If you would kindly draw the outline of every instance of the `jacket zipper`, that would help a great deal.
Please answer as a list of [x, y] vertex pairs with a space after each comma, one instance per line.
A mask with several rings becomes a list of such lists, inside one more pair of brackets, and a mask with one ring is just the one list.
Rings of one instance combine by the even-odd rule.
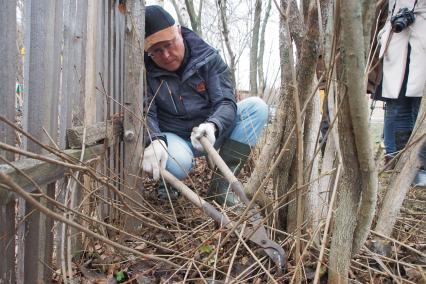
[[177, 107], [173, 98], [173, 95], [171, 91], [167, 82], [166, 80], [165, 82], [168, 89], [171, 101], [174, 107], [176, 113], [178, 114], [178, 112]]

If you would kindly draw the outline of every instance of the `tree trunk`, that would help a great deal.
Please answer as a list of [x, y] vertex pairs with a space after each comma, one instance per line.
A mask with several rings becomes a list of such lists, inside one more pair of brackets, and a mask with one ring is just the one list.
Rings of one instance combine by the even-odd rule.
[[193, 0], [185, 0], [185, 2], [188, 14], [190, 19], [192, 30], [196, 33], [201, 37], [202, 37], [201, 20], [201, 12], [203, 1], [201, 0], [199, 4], [199, 11], [198, 16], [195, 10], [194, 4]]
[[255, 3], [252, 34], [252, 38], [250, 50], [250, 94], [256, 96], [258, 95], [257, 77], [258, 71], [258, 60], [257, 62], [258, 57], [259, 37], [260, 23], [262, 7], [262, 0], [256, 0]]
[[300, 50], [302, 43], [306, 36], [306, 26], [302, 17], [301, 13], [298, 9], [298, 3], [294, 0], [285, 0], [281, 2], [281, 9], [280, 13], [284, 13], [288, 9], [288, 5], [290, 5], [289, 15], [288, 13], [287, 17], [289, 18], [291, 39], [293, 40], [296, 46], [297, 50]]
[[258, 77], [259, 81], [258, 92], [263, 98], [266, 85], [266, 78], [264, 78], [263, 60], [264, 56], [265, 40], [265, 34], [266, 26], [268, 22], [271, 8], [271, 4], [272, 0], [268, 0], [268, 4], [265, 13], [264, 20], [263, 18], [260, 34], [259, 49], [258, 58], [257, 63], [258, 61]]
[[[312, 92], [312, 89], [314, 80], [318, 55], [318, 48], [317, 48], [319, 39], [318, 22], [318, 16], [316, 8], [316, 2], [314, 1], [309, 9], [309, 15], [308, 22], [306, 26], [306, 35], [301, 43], [302, 45], [298, 47], [299, 53], [299, 58], [297, 66], [297, 85], [299, 92], [301, 106], [305, 105], [307, 99]], [[293, 161], [295, 150], [295, 137], [292, 137], [290, 141], [290, 147], [286, 162], [283, 162], [282, 169], [280, 173], [280, 188], [283, 190], [287, 190], [292, 185], [287, 178], [289, 176], [292, 163], [288, 161]], [[285, 141], [290, 134], [292, 129], [296, 122], [296, 117], [294, 111], [294, 104], [290, 98], [286, 98], [287, 116], [286, 126], [284, 130], [283, 141]], [[288, 222], [293, 222], [295, 218], [290, 218], [291, 214], [288, 214]], [[287, 67], [283, 66], [282, 69], [282, 73]], [[295, 197], [289, 196], [290, 200]], [[293, 26], [290, 22], [290, 29]], [[285, 223], [282, 219], [281, 224]], [[305, 121], [303, 117], [301, 121]]]
[[361, 40], [363, 37], [363, 20], [360, 14], [362, 8], [360, 3], [349, 3], [344, 2], [342, 6], [341, 14], [342, 24], [342, 61], [347, 71], [344, 73], [348, 75], [346, 80], [348, 92], [347, 98], [349, 102], [350, 112], [355, 140], [357, 158], [359, 163], [360, 169], [361, 202], [358, 213], [358, 219], [353, 242], [353, 254], [357, 253], [367, 238], [371, 225], [377, 200], [377, 191], [378, 181], [373, 152], [371, 138], [368, 125], [368, 102], [366, 98], [366, 82], [364, 73], [365, 67], [365, 57], [364, 44]]
[[329, 283], [336, 283], [343, 280], [347, 281], [348, 272], [351, 256], [358, 251], [366, 239], [370, 228], [376, 203], [377, 183], [377, 175], [373, 159], [372, 146], [368, 129], [368, 108], [365, 96], [366, 86], [364, 78], [365, 60], [364, 46], [363, 37], [361, 3], [354, 1], [343, 2], [340, 10], [341, 30], [341, 51], [343, 79], [338, 98], [342, 101], [342, 108], [339, 112], [339, 136], [341, 143], [342, 156], [344, 168], [333, 237], [330, 250]]
[[[335, 177], [335, 173], [330, 174], [334, 167], [339, 163], [341, 159], [339, 158], [340, 154], [339, 142], [338, 138], [337, 127], [332, 127], [331, 124], [328, 131], [327, 140], [322, 161], [320, 179], [320, 184], [319, 186], [322, 192], [320, 199], [324, 202], [324, 206], [321, 208], [321, 212], [319, 214], [321, 220], [326, 217], [328, 211], [328, 207], [329, 193], [332, 189], [331, 187]], [[323, 103], [327, 103], [327, 108], [329, 123], [334, 123], [334, 125], [337, 125], [336, 115], [335, 108], [335, 92], [334, 83], [332, 83], [328, 89], [327, 100]], [[335, 73], [333, 76], [335, 77]]]
[[183, 18], [181, 14], [181, 9], [176, 1], [177, 0], [171, 0], [173, 6], [175, 10], [176, 14], [178, 18], [178, 21], [181, 26], [187, 26], [187, 24], [185, 20]]
[[[305, 218], [307, 221], [307, 229], [312, 232], [319, 225], [321, 208], [325, 202], [320, 197], [321, 191], [319, 185], [318, 175], [319, 171], [319, 156], [317, 152], [318, 138], [320, 126], [321, 114], [320, 115], [319, 91], [317, 90], [312, 100], [312, 103], [306, 112], [305, 122], [304, 147], [304, 184], [309, 184], [306, 195], [305, 208]], [[318, 233], [316, 240], [319, 241], [319, 235]]]
[[350, 111], [350, 106], [343, 87], [339, 94], [339, 99], [344, 101], [338, 114], [339, 118], [338, 130], [343, 161], [343, 166], [344, 170], [342, 174], [335, 217], [335, 221], [332, 239], [330, 247], [328, 283], [346, 283], [352, 252], [352, 244], [353, 236], [356, 224], [358, 204], [360, 197], [360, 189], [357, 181], [360, 177], [358, 160], [354, 154], [356, 150], [355, 145], [355, 140], [352, 130], [352, 124], [349, 113]]
[[[291, 66], [288, 51], [291, 46], [292, 30], [303, 31], [303, 27], [300, 26], [300, 21], [297, 15], [297, 6], [293, 0], [291, 8], [296, 8], [296, 11], [290, 11], [290, 29], [288, 31], [284, 22], [285, 18], [285, 13], [284, 8], [288, 7], [288, 0], [281, 0], [280, 32], [279, 37], [280, 49], [281, 81], [281, 86], [280, 91], [281, 97], [277, 112], [283, 114], [283, 116], [278, 116], [276, 127], [277, 131], [276, 136], [273, 130], [270, 142], [263, 148], [261, 154], [263, 156], [261, 166], [256, 166], [246, 186], [246, 190], [249, 195], [253, 195], [259, 187], [269, 170], [269, 165], [278, 148], [282, 148], [287, 139], [290, 135], [295, 120], [294, 109], [294, 101], [292, 97], [293, 88], [291, 86], [291, 73], [286, 66]], [[281, 161], [281, 164], [277, 170], [281, 173], [284, 168], [287, 174], [283, 180], [281, 174], [278, 179], [280, 182], [275, 187], [280, 189], [280, 195], [282, 195], [287, 185], [287, 181], [288, 171], [290, 167], [289, 161], [293, 158], [293, 154], [295, 150], [295, 136], [293, 135], [289, 138], [288, 147], [286, 150], [286, 157], [285, 161]], [[286, 215], [283, 211], [280, 215]], [[280, 145], [274, 143], [280, 143]]]
[[[390, 179], [392, 181], [389, 186], [385, 196], [379, 213], [375, 231], [389, 237], [396, 222], [396, 219], [402, 205], [403, 201], [418, 170], [421, 165], [419, 158], [419, 149], [425, 139], [426, 131], [426, 101], [423, 97], [418, 117], [416, 123], [416, 128], [413, 132], [406, 149], [396, 166], [394, 171]], [[414, 145], [410, 145], [410, 142], [414, 142]], [[426, 93], [426, 89], [425, 87], [424, 93]]]
[[236, 72], [235, 54], [232, 48], [232, 45], [230, 41], [229, 35], [228, 22], [226, 14], [226, 1], [224, 0], [219, 0], [219, 2], [218, 7], [219, 5], [220, 20], [222, 27], [221, 31], [224, 38], [225, 44], [230, 62], [229, 65], [231, 72], [231, 79], [234, 87], [236, 87], [235, 70]]
[[363, 27], [364, 47], [365, 57], [367, 61], [367, 59], [370, 48], [372, 42], [371, 37], [371, 32], [372, 26], [375, 21], [376, 4], [375, 1], [363, 0], [362, 3], [362, 15]]

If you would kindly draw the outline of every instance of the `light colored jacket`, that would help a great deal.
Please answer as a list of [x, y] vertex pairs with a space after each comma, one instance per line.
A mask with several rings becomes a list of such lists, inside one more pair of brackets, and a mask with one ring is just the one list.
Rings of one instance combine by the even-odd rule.
[[381, 48], [379, 56], [383, 59], [383, 83], [382, 96], [386, 98], [396, 99], [400, 93], [404, 77], [407, 59], [408, 43], [411, 47], [408, 81], [405, 96], [410, 97], [422, 97], [423, 91], [426, 81], [426, 0], [418, 0], [414, 10], [415, 16], [414, 23], [398, 33], [391, 32], [391, 26], [390, 19], [392, 15], [392, 9], [395, 4], [394, 15], [398, 13], [399, 9], [406, 7], [411, 10], [414, 4], [415, 0], [389, 0], [389, 17], [384, 27], [379, 34]]

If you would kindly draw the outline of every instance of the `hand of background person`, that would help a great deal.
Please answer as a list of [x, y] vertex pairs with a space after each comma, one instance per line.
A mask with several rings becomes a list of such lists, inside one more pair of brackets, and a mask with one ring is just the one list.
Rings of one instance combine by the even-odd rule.
[[194, 148], [200, 152], [204, 152], [204, 149], [199, 140], [202, 136], [205, 136], [209, 141], [212, 145], [214, 144], [216, 139], [215, 134], [216, 126], [212, 123], [210, 122], [206, 122], [208, 123], [203, 123], [198, 126], [199, 127], [194, 127], [191, 134], [191, 142]]
[[143, 171], [147, 172], [147, 173], [151, 174], [154, 180], [158, 180], [160, 176], [160, 169], [165, 169], [168, 157], [167, 146], [165, 142], [160, 139], [155, 140], [145, 149], [143, 157], [142, 166]]

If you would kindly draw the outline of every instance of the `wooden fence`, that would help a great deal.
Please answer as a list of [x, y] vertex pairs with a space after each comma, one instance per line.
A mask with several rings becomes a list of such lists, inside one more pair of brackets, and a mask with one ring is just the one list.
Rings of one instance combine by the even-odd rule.
[[[114, 117], [122, 118], [125, 142], [102, 146], [103, 164], [99, 169], [109, 175], [123, 178], [120, 188], [132, 198], [137, 198], [133, 189], [138, 186], [136, 177], [141, 150], [143, 81], [143, 41], [140, 36], [144, 30], [144, 1], [125, 1], [57, 0], [25, 0], [22, 19], [16, 17], [16, 1], [1, 1], [0, 18], [0, 53], [2, 57], [0, 67], [0, 136], [0, 172], [8, 175], [28, 193], [35, 192], [37, 187], [21, 174], [23, 170], [49, 196], [64, 202], [64, 194], [57, 193], [58, 182], [64, 182], [65, 167], [25, 156], [7, 148], [6, 144], [23, 149], [28, 152], [60, 160], [58, 156], [41, 147], [39, 143], [83, 159], [82, 150], [66, 150], [66, 129], [78, 126], [85, 127], [110, 120]], [[0, 283], [36, 283], [48, 281], [52, 274], [52, 259], [55, 254], [57, 264], [61, 256], [54, 252], [54, 221], [44, 215], [0, 184]], [[14, 123], [17, 115], [16, 108], [15, 86], [17, 78], [17, 59], [18, 53], [16, 28], [20, 20], [24, 26], [24, 101], [22, 122], [23, 130], [30, 135], [31, 139], [23, 135], [21, 145], [17, 145], [17, 131], [6, 122]], [[128, 220], [128, 226], [134, 225], [134, 221]], [[40, 202], [47, 202], [36, 196]]]

